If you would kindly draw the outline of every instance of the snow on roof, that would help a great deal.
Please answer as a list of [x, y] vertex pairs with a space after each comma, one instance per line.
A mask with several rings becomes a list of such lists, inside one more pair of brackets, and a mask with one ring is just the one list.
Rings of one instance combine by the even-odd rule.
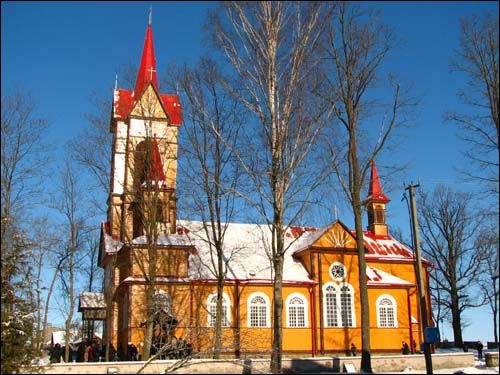
[[85, 308], [88, 309], [101, 309], [106, 308], [106, 304], [104, 298], [104, 293], [88, 292], [81, 292], [79, 298], [79, 307], [78, 312]]
[[[184, 235], [175, 234], [171, 235], [159, 235], [156, 242], [158, 245], [169, 246], [192, 246], [190, 239]], [[131, 242], [131, 244], [136, 245], [143, 245], [147, 244], [147, 237], [145, 235], [138, 237], [134, 238]]]
[[[224, 237], [224, 256], [228, 266], [226, 276], [228, 280], [236, 279], [251, 282], [271, 282], [273, 278], [270, 258], [271, 246], [271, 231], [267, 225], [231, 223], [227, 225]], [[179, 220], [178, 224], [183, 228], [184, 236], [188, 238], [197, 249], [196, 253], [190, 255], [190, 265], [189, 274], [191, 278], [215, 279], [215, 263], [212, 259], [208, 238], [201, 222]], [[290, 283], [296, 282], [305, 283], [312, 283], [304, 266], [292, 257], [292, 248], [285, 252], [284, 260], [283, 281]], [[288, 229], [285, 235], [285, 246], [293, 245], [300, 233], [306, 233], [308, 229], [293, 227]]]
[[367, 266], [366, 270], [367, 282], [367, 286], [408, 286], [415, 285], [405, 280], [401, 279], [386, 272], [371, 266]]
[[[66, 332], [62, 330], [60, 331], [56, 331], [52, 332], [52, 340], [51, 340], [54, 345], [58, 343], [63, 347], [66, 343]], [[71, 330], [70, 333], [70, 337], [71, 337], [70, 341], [72, 344], [76, 340], [79, 335], [77, 330]]]
[[[366, 256], [367, 260], [385, 259], [409, 261], [414, 261], [414, 253], [410, 248], [398, 241], [389, 235], [385, 236], [375, 235], [370, 231], [364, 231], [363, 233], [365, 247], [367, 251]], [[427, 265], [433, 264], [427, 260], [422, 258], [422, 262]]]
[[106, 222], [102, 222], [101, 226], [102, 224], [101, 232], [103, 236], [104, 242], [104, 248], [106, 253], [115, 253], [119, 251], [123, 246], [123, 243], [120, 241], [112, 238], [112, 237], [109, 233], [109, 224]]

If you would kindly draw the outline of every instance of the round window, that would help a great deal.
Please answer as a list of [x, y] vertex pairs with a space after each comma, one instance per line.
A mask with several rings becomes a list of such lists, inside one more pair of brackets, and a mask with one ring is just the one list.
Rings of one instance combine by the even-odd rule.
[[345, 267], [341, 263], [335, 262], [330, 268], [330, 273], [333, 279], [339, 281], [345, 278], [346, 274], [346, 270]]

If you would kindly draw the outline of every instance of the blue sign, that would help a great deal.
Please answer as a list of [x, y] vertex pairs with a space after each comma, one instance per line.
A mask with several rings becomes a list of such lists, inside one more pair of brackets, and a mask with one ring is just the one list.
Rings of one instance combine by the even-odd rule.
[[439, 342], [439, 332], [438, 328], [434, 327], [426, 327], [424, 333], [424, 342], [430, 344]]

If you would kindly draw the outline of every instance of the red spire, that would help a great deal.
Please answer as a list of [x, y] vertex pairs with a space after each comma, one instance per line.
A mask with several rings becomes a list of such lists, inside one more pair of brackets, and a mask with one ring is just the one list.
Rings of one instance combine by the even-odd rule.
[[137, 80], [134, 92], [135, 99], [145, 88], [149, 82], [152, 82], [156, 89], [158, 89], [158, 85], [156, 69], [154, 49], [153, 44], [152, 28], [151, 21], [148, 25], [146, 35], [145, 42], [142, 55], [140, 67], [138, 73]]
[[158, 145], [156, 138], [156, 133], [153, 138], [151, 153], [152, 151], [151, 158], [151, 165], [147, 168], [147, 172], [146, 181], [165, 181], [165, 176], [162, 163]]
[[386, 197], [382, 190], [382, 189], [376, 166], [374, 160], [372, 160], [372, 165], [370, 181], [368, 196], [367, 200], [377, 201], [382, 202], [388, 202], [391, 200]]

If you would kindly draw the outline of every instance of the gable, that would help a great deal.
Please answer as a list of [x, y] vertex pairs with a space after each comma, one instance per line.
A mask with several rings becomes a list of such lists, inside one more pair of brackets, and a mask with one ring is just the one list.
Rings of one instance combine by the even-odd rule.
[[311, 247], [318, 248], [338, 248], [356, 250], [356, 241], [354, 237], [350, 232], [340, 221], [337, 221], [331, 225], [316, 241], [311, 244]]
[[154, 118], [161, 119], [169, 119], [162, 102], [158, 94], [151, 83], [146, 88], [142, 93], [139, 99], [135, 103], [133, 108], [130, 114], [133, 116]]

